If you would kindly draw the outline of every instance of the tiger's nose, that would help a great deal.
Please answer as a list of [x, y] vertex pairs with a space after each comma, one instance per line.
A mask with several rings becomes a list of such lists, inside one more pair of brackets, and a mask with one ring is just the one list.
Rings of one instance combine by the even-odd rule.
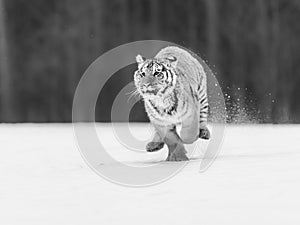
[[144, 81], [145, 83], [150, 84], [154, 82], [155, 80], [155, 78], [151, 76], [147, 77], [144, 79]]

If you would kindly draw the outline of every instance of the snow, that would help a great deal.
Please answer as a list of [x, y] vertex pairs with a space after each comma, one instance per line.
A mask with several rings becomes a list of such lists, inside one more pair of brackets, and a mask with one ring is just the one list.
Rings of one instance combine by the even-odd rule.
[[[32, 225], [39, 224], [131, 224], [170, 224], [174, 225], [191, 224], [252, 224], [299, 224], [300, 191], [300, 126], [294, 125], [285, 126], [273, 125], [257, 126], [259, 125], [227, 126], [221, 152], [212, 166], [205, 172], [199, 173], [200, 160], [192, 160], [182, 171], [172, 178], [161, 184], [144, 188], [131, 188], [117, 185], [109, 182], [98, 176], [85, 164], [78, 151], [71, 124], [25, 124], [19, 125], [1, 124], [0, 129], [0, 147], [1, 151], [0, 164], [0, 224], [6, 225], [15, 224], [27, 224]], [[132, 162], [160, 160], [164, 155], [163, 150], [161, 153], [147, 154], [140, 154], [135, 158], [135, 153], [121, 156], [122, 160], [127, 160]], [[113, 136], [109, 126], [98, 124], [98, 129], [106, 130], [106, 138], [110, 140], [109, 145], [113, 150], [118, 144], [109, 136]], [[149, 126], [145, 124], [133, 124], [132, 130], [138, 130], [139, 135], [144, 132], [149, 135]]]

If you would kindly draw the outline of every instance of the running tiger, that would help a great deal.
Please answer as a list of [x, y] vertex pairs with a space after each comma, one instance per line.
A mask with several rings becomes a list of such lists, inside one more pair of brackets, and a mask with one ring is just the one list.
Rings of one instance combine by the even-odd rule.
[[[138, 69], [134, 74], [134, 82], [138, 92], [142, 97], [144, 101], [146, 111], [150, 120], [154, 127], [156, 132], [152, 141], [146, 145], [146, 150], [149, 152], [159, 151], [166, 143], [169, 149], [168, 161], [179, 161], [188, 160], [183, 144], [190, 144], [194, 142], [199, 138], [206, 139], [210, 139], [210, 133], [207, 127], [208, 105], [206, 82], [206, 75], [202, 66], [198, 60], [185, 50], [174, 46], [171, 46], [161, 49], [158, 54], [152, 59], [144, 59], [141, 55], [137, 55], [136, 60], [138, 64]], [[181, 124], [180, 137], [176, 131], [176, 126]]]

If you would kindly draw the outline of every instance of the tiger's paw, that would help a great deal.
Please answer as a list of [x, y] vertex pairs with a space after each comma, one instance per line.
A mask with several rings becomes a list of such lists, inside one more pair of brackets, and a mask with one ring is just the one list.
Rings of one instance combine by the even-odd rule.
[[149, 142], [146, 147], [147, 152], [154, 152], [159, 150], [163, 148], [164, 146], [164, 142]]
[[166, 161], [188, 161], [189, 159], [186, 155], [185, 153], [181, 152], [179, 153], [171, 153], [168, 157]]
[[169, 149], [169, 153], [167, 158], [166, 161], [188, 161], [189, 159], [186, 154], [186, 151], [183, 145], [181, 144], [176, 145], [168, 146]]
[[200, 128], [199, 137], [199, 138], [207, 140], [210, 139], [210, 135], [211, 137], [209, 129], [206, 127], [202, 127], [204, 128]]

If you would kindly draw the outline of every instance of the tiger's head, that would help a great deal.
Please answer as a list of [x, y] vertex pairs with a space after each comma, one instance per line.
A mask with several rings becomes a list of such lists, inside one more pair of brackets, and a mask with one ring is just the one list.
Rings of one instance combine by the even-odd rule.
[[140, 94], [144, 97], [149, 98], [162, 97], [174, 89], [177, 81], [177, 76], [175, 70], [177, 65], [177, 61], [176, 57], [171, 56], [167, 58], [163, 59], [146, 59], [140, 55], [137, 55], [136, 60], [138, 64], [138, 70], [134, 74], [134, 82], [137, 89]]

